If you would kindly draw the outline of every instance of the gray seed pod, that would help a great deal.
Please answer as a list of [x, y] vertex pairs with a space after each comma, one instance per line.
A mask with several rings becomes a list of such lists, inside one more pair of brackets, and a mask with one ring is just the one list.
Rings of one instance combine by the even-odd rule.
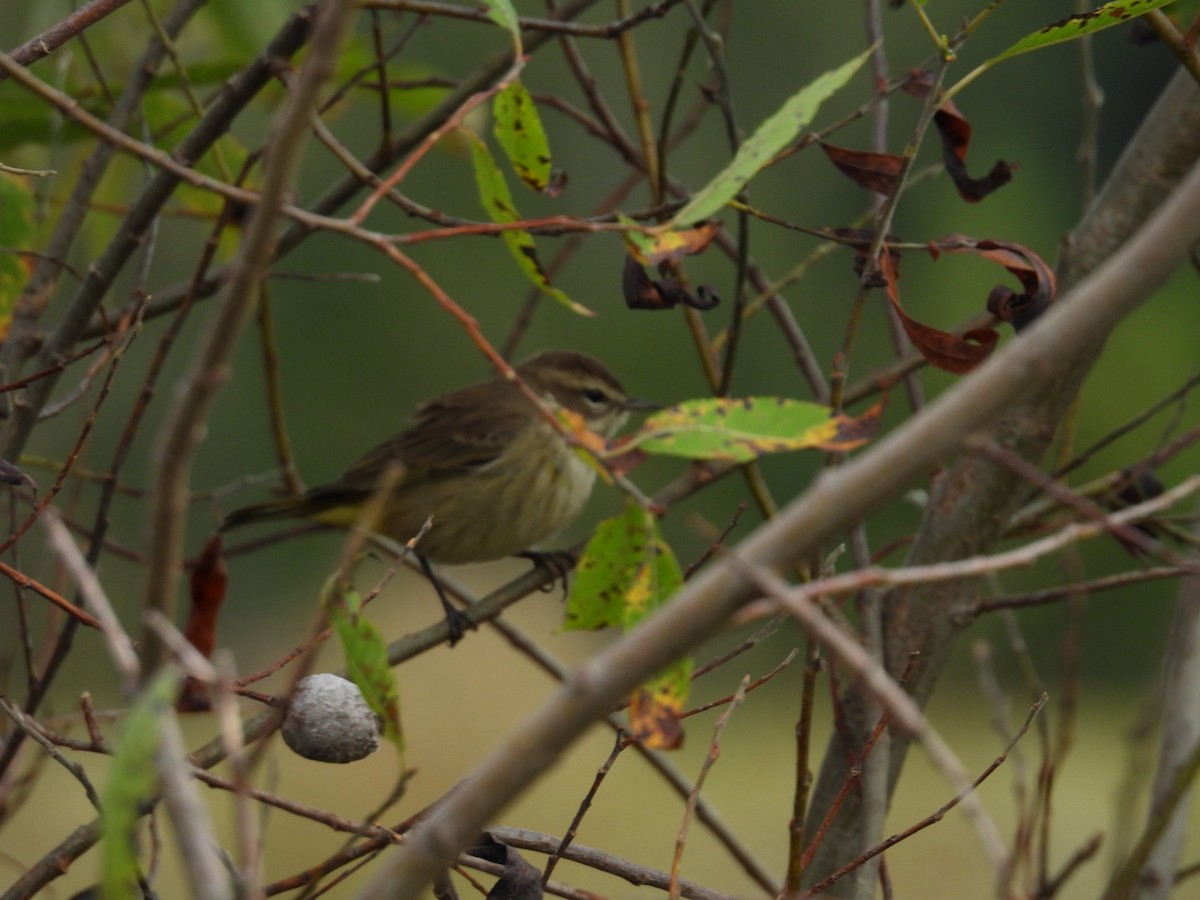
[[380, 721], [368, 706], [355, 684], [334, 674], [323, 673], [307, 676], [299, 682], [294, 692], [282, 725], [282, 735], [286, 745], [299, 755], [311, 760], [336, 763], [346, 763], [362, 759], [379, 748]]

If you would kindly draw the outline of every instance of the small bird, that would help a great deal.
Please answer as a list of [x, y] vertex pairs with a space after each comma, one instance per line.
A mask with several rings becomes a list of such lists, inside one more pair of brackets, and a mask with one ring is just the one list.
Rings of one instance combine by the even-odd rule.
[[[497, 376], [435, 397], [416, 409], [413, 425], [359, 458], [336, 481], [308, 490], [305, 494], [237, 509], [224, 518], [221, 531], [252, 522], [296, 518], [343, 526], [353, 525], [389, 465], [400, 464], [402, 473], [375, 530], [402, 543], [417, 534], [432, 514], [432, 526], [419, 543], [415, 554], [440, 595], [454, 644], [470, 622], [449, 603], [429, 563], [459, 564], [488, 561], [526, 554], [564, 530], [580, 513], [594, 485], [595, 470], [573, 449], [520, 389], [502, 376]], [[611, 439], [632, 411], [657, 409], [659, 405], [631, 397], [604, 364], [582, 353], [552, 349], [535, 355], [514, 367], [521, 380], [552, 410], [567, 410], [580, 415], [589, 430]]]

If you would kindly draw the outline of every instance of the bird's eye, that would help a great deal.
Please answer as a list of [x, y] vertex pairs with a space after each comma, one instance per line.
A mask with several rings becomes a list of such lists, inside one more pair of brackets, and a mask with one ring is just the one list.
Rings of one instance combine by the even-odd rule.
[[595, 404], [601, 404], [607, 400], [607, 396], [603, 390], [596, 388], [590, 388], [583, 391], [583, 395], [588, 402]]

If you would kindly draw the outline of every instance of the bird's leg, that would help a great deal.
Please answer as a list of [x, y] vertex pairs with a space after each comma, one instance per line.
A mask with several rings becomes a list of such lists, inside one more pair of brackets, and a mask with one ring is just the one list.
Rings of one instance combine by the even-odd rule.
[[467, 615], [452, 604], [448, 598], [428, 559], [423, 554], [417, 553], [416, 556], [426, 576], [434, 587], [442, 604], [449, 633], [448, 643], [452, 647], [462, 638], [468, 628], [473, 629], [477, 627], [475, 622]]
[[548, 591], [552, 589], [555, 582], [561, 581], [565, 600], [568, 592], [568, 577], [578, 562], [574, 553], [568, 550], [542, 552], [534, 551], [521, 552], [518, 556], [530, 560], [536, 566], [550, 572], [554, 577], [553, 581], [542, 589]]

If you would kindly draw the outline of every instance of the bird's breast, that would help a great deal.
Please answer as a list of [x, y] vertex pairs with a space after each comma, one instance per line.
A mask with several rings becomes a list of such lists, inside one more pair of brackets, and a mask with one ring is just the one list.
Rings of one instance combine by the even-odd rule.
[[469, 474], [427, 483], [421, 490], [414, 489], [405, 505], [410, 515], [420, 510], [419, 516], [434, 515], [433, 525], [419, 547], [433, 561], [451, 564], [489, 561], [515, 555], [551, 541], [579, 515], [590, 495], [595, 479], [595, 470], [568, 446], [549, 424], [531, 425], [495, 460]]

